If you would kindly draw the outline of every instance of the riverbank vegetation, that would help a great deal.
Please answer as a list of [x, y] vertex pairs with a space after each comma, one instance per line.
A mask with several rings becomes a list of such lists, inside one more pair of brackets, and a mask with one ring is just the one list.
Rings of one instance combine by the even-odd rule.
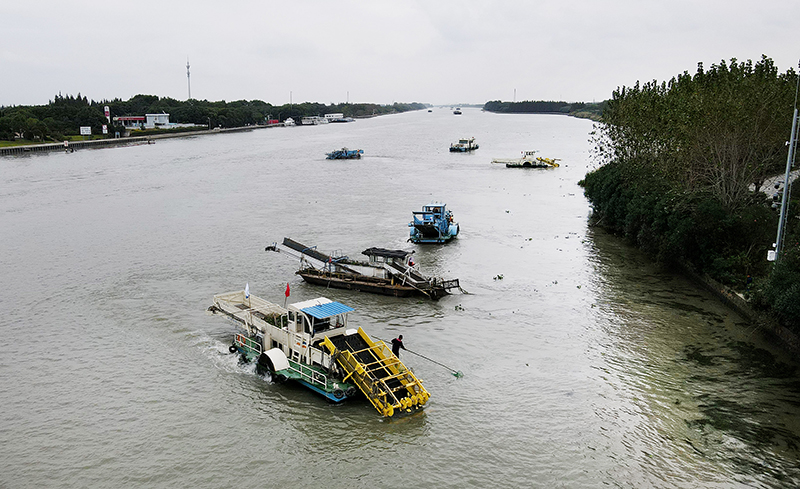
[[510, 113], [563, 114], [600, 121], [607, 101], [596, 103], [585, 103], [581, 102], [569, 103], [562, 101], [535, 101], [505, 102], [498, 100], [484, 103], [484, 110], [497, 113]]
[[649, 82], [615, 90], [604, 111], [602, 123], [597, 124], [593, 133], [594, 155], [600, 167], [586, 175], [581, 184], [594, 209], [594, 222], [624, 236], [662, 262], [686, 264], [724, 284], [748, 294], [754, 307], [770, 311], [786, 326], [800, 334], [800, 239], [797, 202], [791, 202], [789, 226], [780, 263], [774, 264], [765, 259], [776, 237], [778, 215], [772, 200], [762, 191], [769, 177], [781, 174], [785, 167], [797, 77], [793, 69], [780, 74], [770, 58], [764, 57], [757, 62], [721, 62], [706, 69], [700, 63], [694, 76], [685, 72], [666, 82]]
[[48, 105], [0, 107], [0, 140], [29, 144], [35, 142], [60, 141], [79, 135], [80, 126], [91, 126], [93, 134], [102, 134], [102, 125], [107, 125], [110, 136], [117, 132], [124, 134], [125, 128], [108, 123], [104, 115], [104, 105], [109, 107], [111, 116], [142, 116], [155, 113], [169, 113], [171, 122], [226, 128], [264, 124], [270, 119], [284, 120], [289, 117], [299, 121], [303, 116], [314, 116], [329, 113], [342, 113], [346, 117], [364, 117], [424, 109], [427, 105], [419, 103], [395, 103], [391, 105], [366, 104], [324, 104], [308, 102], [275, 106], [259, 100], [233, 102], [198, 100], [179, 101], [171, 98], [152, 95], [137, 95], [126, 101], [120, 99], [97, 101], [91, 100], [80, 94], [63, 96], [59, 94]]

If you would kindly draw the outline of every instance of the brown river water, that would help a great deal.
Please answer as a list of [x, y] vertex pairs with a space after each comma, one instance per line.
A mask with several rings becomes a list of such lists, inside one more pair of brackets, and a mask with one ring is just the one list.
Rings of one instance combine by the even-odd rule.
[[[154, 144], [0, 159], [0, 386], [0, 487], [496, 487], [797, 487], [800, 483], [800, 376], [795, 362], [761, 332], [682, 276], [654, 265], [646, 256], [587, 223], [592, 210], [577, 183], [591, 166], [588, 139], [592, 122], [556, 115], [498, 115], [465, 108], [462, 117], [437, 109], [323, 126], [261, 129], [250, 132], [166, 140]], [[432, 397], [424, 411], [401, 419], [383, 419], [365, 400], [333, 405], [300, 386], [272, 384], [227, 353], [235, 325], [205, 312], [214, 294], [243, 289], [247, 282], [253, 294], [280, 303], [289, 282], [292, 302], [324, 296], [356, 308], [349, 321], [381, 339], [403, 334], [408, 348], [464, 373], [459, 379], [447, 369], [405, 351], [400, 357], [423, 379]], [[358, 258], [367, 247], [413, 249], [423, 273], [458, 279], [465, 290], [436, 302], [379, 296], [306, 285], [294, 274], [296, 263], [263, 247], [285, 237]], [[419, 246], [406, 242], [412, 211], [434, 201], [445, 202], [462, 228], [458, 239], [444, 246]], [[553, 170], [508, 169], [489, 163], [493, 157], [511, 158], [530, 148], [563, 161]], [[343, 146], [365, 150], [359, 161], [326, 161], [323, 154]], [[473, 135], [481, 147], [472, 154], [449, 154], [449, 143]]]

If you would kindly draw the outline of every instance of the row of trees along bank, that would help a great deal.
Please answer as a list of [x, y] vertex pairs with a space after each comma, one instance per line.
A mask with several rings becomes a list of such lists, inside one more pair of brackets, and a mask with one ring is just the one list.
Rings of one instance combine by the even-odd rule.
[[694, 76], [685, 72], [666, 82], [651, 82], [617, 89], [608, 103], [593, 133], [593, 153], [599, 167], [586, 175], [581, 184], [594, 208], [594, 222], [626, 237], [662, 262], [684, 262], [737, 290], [744, 291], [754, 307], [771, 312], [784, 326], [800, 334], [800, 238], [797, 200], [790, 202], [787, 235], [779, 262], [771, 263], [765, 259], [777, 233], [778, 211], [772, 208], [773, 201], [762, 191], [774, 192], [774, 188], [764, 189], [765, 179], [784, 173], [798, 75], [791, 69], [781, 74], [767, 56], [756, 62], [723, 61], [706, 69], [700, 63]]
[[497, 100], [484, 103], [484, 111], [499, 113], [516, 113], [557, 114], [565, 114], [577, 117], [599, 120], [607, 101], [596, 103], [586, 103], [580, 102], [570, 103], [563, 101], [533, 101], [507, 102]]
[[[169, 113], [171, 122], [199, 124], [225, 128], [264, 124], [268, 118], [283, 120], [289, 117], [299, 120], [305, 116], [314, 116], [329, 113], [342, 113], [347, 117], [360, 117], [424, 109], [427, 105], [419, 103], [395, 103], [391, 105], [365, 104], [324, 104], [308, 102], [275, 106], [259, 100], [226, 102], [222, 101], [213, 102], [192, 99], [185, 101], [151, 95], [137, 95], [126, 101], [118, 99], [99, 101], [90, 100], [80, 94], [64, 96], [58, 95], [46, 105], [36, 106], [19, 106], [0, 108], [0, 139], [12, 141], [20, 136], [27, 141], [61, 141], [67, 136], [78, 136], [81, 126], [92, 126], [92, 134], [102, 134], [102, 125], [109, 123], [104, 115], [104, 106], [109, 106], [111, 116], [142, 116], [148, 113]], [[111, 125], [109, 131], [111, 138], [115, 132], [124, 133], [124, 128]]]

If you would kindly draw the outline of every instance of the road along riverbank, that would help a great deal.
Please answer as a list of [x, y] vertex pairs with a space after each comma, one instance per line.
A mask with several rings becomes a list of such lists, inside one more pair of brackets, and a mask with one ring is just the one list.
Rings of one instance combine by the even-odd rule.
[[65, 151], [74, 151], [80, 149], [89, 149], [123, 145], [152, 143], [159, 139], [200, 136], [224, 133], [249, 131], [257, 129], [283, 126], [278, 124], [230, 128], [217, 128], [209, 130], [158, 134], [143, 136], [80, 141], [66, 141], [62, 143], [27, 145], [0, 148], [0, 156], [8, 156], [42, 152]]

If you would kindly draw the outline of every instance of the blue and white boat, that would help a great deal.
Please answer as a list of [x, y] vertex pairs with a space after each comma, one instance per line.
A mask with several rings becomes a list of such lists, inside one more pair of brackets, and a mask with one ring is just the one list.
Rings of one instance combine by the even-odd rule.
[[350, 150], [346, 148], [342, 148], [341, 150], [336, 150], [326, 154], [326, 159], [360, 159], [363, 154], [363, 150], [359, 149], [355, 150]]
[[442, 203], [434, 203], [423, 206], [422, 211], [413, 211], [413, 220], [407, 225], [411, 228], [409, 240], [415, 243], [445, 243], [456, 237], [459, 231], [459, 224], [453, 221], [453, 216], [452, 212], [446, 209], [446, 204]]
[[479, 145], [475, 141], [474, 136], [469, 138], [462, 138], [457, 142], [451, 144], [449, 151], [452, 152], [467, 152], [475, 150], [479, 148]]

